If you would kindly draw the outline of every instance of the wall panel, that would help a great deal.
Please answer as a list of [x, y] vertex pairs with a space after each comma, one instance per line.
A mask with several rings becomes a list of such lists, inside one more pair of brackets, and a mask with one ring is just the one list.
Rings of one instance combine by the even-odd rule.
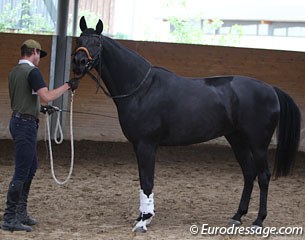
[[[164, 43], [120, 40], [123, 45], [137, 52], [149, 60], [153, 65], [162, 66], [181, 75], [198, 77], [201, 76], [224, 75], [245, 75], [257, 78], [266, 82], [277, 86], [281, 88], [293, 97], [300, 108], [303, 116], [305, 115], [305, 54], [300, 52], [281, 51], [208, 46]], [[74, 100], [74, 136], [76, 140], [85, 139], [104, 141], [124, 141], [126, 140], [121, 131], [117, 117], [117, 113], [113, 102], [109, 99], [100, 91], [96, 94], [96, 88], [95, 83], [86, 77], [81, 80], [80, 86], [76, 93]], [[8, 130], [8, 122], [10, 115], [10, 111], [7, 88], [7, 75], [10, 68], [18, 61], [20, 44], [26, 39], [32, 37], [27, 35], [4, 34], [0, 34], [2, 40], [0, 44], [2, 51], [0, 74], [0, 108], [3, 114], [0, 117], [0, 138], [10, 138]], [[46, 80], [48, 80], [50, 68], [50, 55], [41, 61], [40, 68]], [[51, 45], [51, 36], [35, 36], [35, 38], [42, 43], [43, 47], [50, 53]], [[302, 121], [302, 149], [305, 150], [305, 117]], [[44, 139], [44, 125], [42, 120], [39, 137]], [[69, 139], [69, 130], [65, 136]], [[66, 118], [69, 120], [69, 113]]]

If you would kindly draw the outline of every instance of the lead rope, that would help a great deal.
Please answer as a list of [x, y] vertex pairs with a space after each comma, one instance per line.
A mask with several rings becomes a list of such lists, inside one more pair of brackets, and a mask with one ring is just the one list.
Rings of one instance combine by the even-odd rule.
[[[54, 133], [54, 139], [55, 143], [59, 145], [60, 144], [62, 143], [64, 138], [63, 137], [63, 133], [62, 128], [60, 122], [60, 115], [62, 111], [62, 110], [54, 106], [53, 106], [56, 110], [57, 115], [57, 119], [55, 128]], [[58, 130], [59, 132], [59, 141], [57, 137], [58, 133]]]
[[[49, 115], [47, 112], [46, 117], [47, 131], [49, 146], [50, 157], [51, 173], [53, 178], [57, 184], [62, 185], [63, 185], [68, 182], [72, 175], [74, 164], [74, 150], [73, 129], [73, 115], [72, 117], [73, 109], [73, 98], [75, 93], [73, 90], [71, 94], [70, 111], [70, 127], [71, 157], [70, 169], [67, 178], [63, 181], [58, 180], [55, 174], [53, 157], [51, 140], [50, 133]], [[60, 114], [61, 110], [57, 111], [57, 121], [55, 129], [54, 138], [56, 144], [61, 144], [63, 141], [63, 135], [62, 128], [60, 124]], [[60, 132], [60, 137], [58, 141], [57, 139], [57, 135], [58, 131]]]

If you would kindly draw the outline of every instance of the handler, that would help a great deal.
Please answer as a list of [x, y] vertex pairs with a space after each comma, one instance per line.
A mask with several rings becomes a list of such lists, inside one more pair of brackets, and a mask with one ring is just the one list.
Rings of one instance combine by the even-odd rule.
[[31, 225], [35, 225], [39, 222], [29, 216], [27, 210], [27, 201], [33, 177], [34, 177], [38, 166], [37, 151], [37, 133], [39, 124], [40, 99], [44, 102], [52, 101], [58, 98], [70, 89], [73, 91], [78, 88], [78, 80], [72, 80], [53, 90], [48, 90], [47, 86], [38, 67], [41, 58], [45, 57], [47, 53], [43, 51], [40, 44], [36, 40], [29, 39], [22, 44], [21, 49], [21, 59], [17, 65], [12, 69], [8, 76], [9, 86], [9, 93], [12, 111], [13, 111], [9, 127], [14, 144], [14, 159], [15, 165], [14, 174], [8, 188], [6, 207], [3, 217], [3, 223], [1, 229], [9, 231], [32, 231]]

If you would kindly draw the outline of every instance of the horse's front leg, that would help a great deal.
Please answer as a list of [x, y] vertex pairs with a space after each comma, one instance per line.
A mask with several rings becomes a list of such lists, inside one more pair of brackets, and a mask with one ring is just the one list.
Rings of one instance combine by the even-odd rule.
[[140, 232], [147, 232], [147, 226], [151, 223], [152, 218], [155, 214], [154, 203], [154, 195], [152, 191], [154, 184], [155, 154], [156, 156], [156, 145], [148, 143], [141, 142], [134, 145], [134, 149], [137, 157], [139, 174], [141, 190], [140, 191], [140, 215], [137, 219], [134, 224], [133, 231]]

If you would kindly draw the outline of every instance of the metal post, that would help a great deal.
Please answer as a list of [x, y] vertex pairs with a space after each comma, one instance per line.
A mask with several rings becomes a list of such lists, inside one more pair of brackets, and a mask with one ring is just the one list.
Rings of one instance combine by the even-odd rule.
[[73, 16], [72, 34], [72, 36], [76, 36], [77, 32], [77, 28], [78, 16], [78, 12], [79, 0], [74, 0]]
[[[69, 0], [58, 0], [57, 18], [56, 27], [56, 34], [57, 32], [56, 41], [56, 48], [55, 57], [55, 61], [54, 63], [55, 67], [53, 68], [54, 72], [53, 77], [54, 75], [53, 85], [49, 88], [56, 88], [62, 85], [67, 81], [68, 81], [69, 75], [66, 73], [69, 72], [69, 65], [67, 65], [67, 60], [70, 64], [71, 43], [68, 50], [67, 37], [68, 14], [69, 6]], [[66, 109], [68, 104], [67, 103], [67, 96], [65, 96], [55, 100], [52, 104], [62, 109]], [[51, 128], [51, 136], [54, 136], [54, 132], [56, 124], [57, 119], [55, 115], [52, 117]], [[61, 124], [63, 128], [63, 131], [65, 131], [66, 120], [66, 114], [62, 113]]]

